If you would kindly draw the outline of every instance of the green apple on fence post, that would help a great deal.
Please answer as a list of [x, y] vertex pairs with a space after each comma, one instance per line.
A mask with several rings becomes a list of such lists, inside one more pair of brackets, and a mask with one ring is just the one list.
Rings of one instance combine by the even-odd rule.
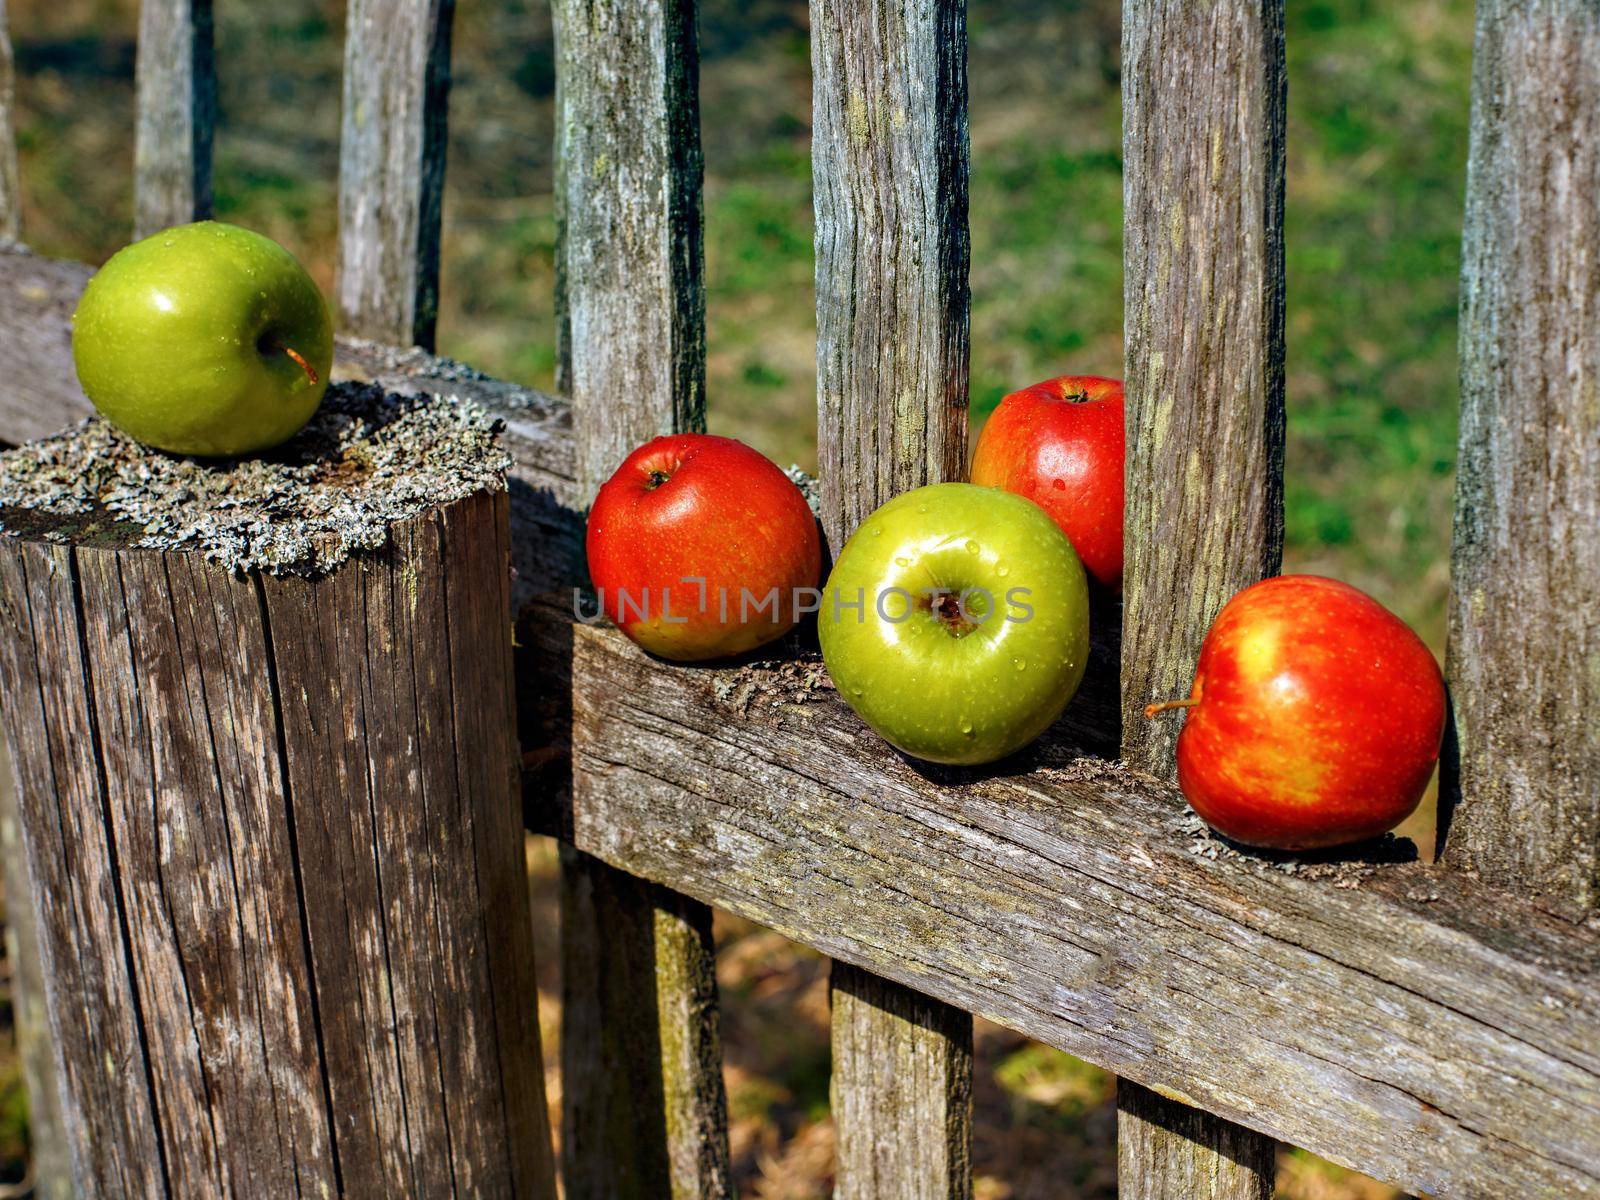
[[202, 456], [236, 456], [262, 451], [291, 438], [313, 415], [326, 389], [333, 356], [332, 320], [325, 299], [298, 260], [273, 240], [236, 226], [207, 221], [167, 229], [121, 249], [91, 279], [73, 317], [73, 351], [80, 385], [102, 416], [138, 441], [165, 451]]
[[959, 483], [925, 486], [892, 499], [867, 518], [838, 555], [817, 618], [826, 665], [841, 695], [867, 723], [894, 746], [914, 757], [945, 764], [981, 764], [1011, 754], [1038, 736], [1060, 715], [1082, 679], [1088, 655], [1088, 599], [1085, 573], [1070, 542], [1050, 517], [1031, 501], [999, 489]]

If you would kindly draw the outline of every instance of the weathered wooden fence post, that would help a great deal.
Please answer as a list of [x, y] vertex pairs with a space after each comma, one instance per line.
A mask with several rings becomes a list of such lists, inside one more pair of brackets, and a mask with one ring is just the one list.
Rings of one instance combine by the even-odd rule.
[[[561, 368], [558, 385], [573, 401], [578, 489], [586, 504], [632, 448], [658, 433], [704, 429], [704, 314], [698, 66], [694, 0], [556, 0], [557, 128]], [[565, 845], [562, 850], [563, 1028], [562, 1170], [568, 1196], [647, 1200], [731, 1196], [725, 1098], [710, 909], [697, 901], [628, 875]]]
[[[968, 168], [965, 4], [960, 0], [915, 0], [905, 3], [812, 0], [811, 21], [814, 109], [813, 151], [816, 231], [818, 446], [823, 526], [830, 553], [837, 553], [861, 519], [892, 496], [923, 484], [965, 478], [968, 368]], [[956, 1200], [970, 1195], [971, 1015], [857, 968], [835, 962], [832, 979], [834, 1077], [832, 1095], [837, 1137], [837, 1195], [844, 1200]]]
[[1583, 0], [1479, 0], [1462, 277], [1460, 436], [1448, 659], [1455, 727], [1441, 782], [1445, 862], [1515, 890], [1564, 915], [1578, 918], [1600, 906], [1600, 691], [1600, 327], [1600, 7]]
[[20, 221], [21, 199], [13, 114], [15, 109], [14, 64], [12, 48], [8, 30], [6, 0], [0, 0], [0, 241], [13, 241], [20, 237]]
[[[1133, 765], [1171, 778], [1177, 725], [1144, 720], [1147, 702], [1187, 694], [1203, 635], [1219, 608], [1236, 590], [1278, 571], [1282, 543], [1283, 365], [1283, 205], [1286, 100], [1282, 0], [1125, 0], [1123, 11], [1126, 351], [1128, 453], [1122, 677], [1124, 758]], [[1254, 1200], [1272, 1193], [1274, 1146], [1271, 1140], [1122, 1080], [1119, 1086], [1119, 1193], [1149, 1200]]]
[[212, 206], [212, 143], [216, 104], [212, 0], [141, 0], [137, 65], [137, 109], [135, 147], [135, 235], [141, 238], [166, 227], [209, 217]]
[[339, 189], [338, 316], [343, 332], [393, 345], [434, 347], [438, 306], [441, 220], [446, 157], [447, 110], [454, 0], [351, 0], [347, 6]]
[[[42, 970], [78, 1190], [85, 1198], [322, 1195], [554, 1196], [544, 1101], [513, 732], [506, 493], [465, 449], [453, 465], [486, 486], [391, 517], [415, 477], [399, 471], [392, 494], [366, 481], [388, 543], [314, 578], [277, 577], [184, 550], [144, 547], [142, 526], [5, 509], [0, 547], [0, 687], [33, 886], [40, 900]], [[358, 440], [331, 448], [314, 473], [346, 496], [376, 452]], [[227, 483], [237, 501], [269, 511], [246, 468]], [[103, 445], [92, 456], [67, 472], [103, 470]]]

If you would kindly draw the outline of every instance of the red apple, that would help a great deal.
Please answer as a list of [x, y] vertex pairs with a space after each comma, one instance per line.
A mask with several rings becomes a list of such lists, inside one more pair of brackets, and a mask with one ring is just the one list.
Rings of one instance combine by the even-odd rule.
[[806, 593], [816, 588], [820, 572], [820, 539], [816, 521], [798, 487], [770, 460], [737, 440], [700, 433], [658, 437], [635, 450], [599, 491], [587, 520], [587, 553], [590, 576], [609, 618], [646, 651], [675, 660], [697, 660], [738, 654], [781, 636], [816, 606]]
[[1360, 590], [1330, 579], [1305, 574], [1269, 578], [1238, 593], [1221, 610], [1203, 643], [1190, 698], [1149, 706], [1147, 716], [1171, 707], [1189, 709], [1177, 746], [1178, 784], [1196, 812], [1221, 834], [1251, 846], [1293, 850], [1327, 847], [1372, 838], [1389, 830], [1415, 811], [1437, 763], [1447, 701], [1440, 670], [1432, 653], [1405, 623]]
[[1027, 497], [1045, 510], [1069, 538], [1090, 576], [1103, 587], [1120, 593], [1123, 569], [1124, 469], [1125, 445], [1123, 386], [1120, 380], [1090, 376], [1062, 376], [1007, 395], [985, 425], [976, 448], [970, 476], [972, 483], [998, 487]]

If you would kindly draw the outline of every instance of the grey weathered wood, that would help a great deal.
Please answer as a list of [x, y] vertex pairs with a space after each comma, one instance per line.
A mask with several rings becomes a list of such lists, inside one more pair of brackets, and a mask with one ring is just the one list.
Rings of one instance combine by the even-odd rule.
[[[704, 301], [697, 51], [694, 0], [558, 0], [553, 9], [557, 50], [557, 162], [560, 381], [571, 393], [574, 468], [581, 508], [630, 451], [653, 435], [704, 428]], [[732, 1195], [710, 911], [696, 901], [640, 882], [589, 856], [567, 853], [562, 858], [563, 942], [563, 1080], [562, 1169], [568, 1195], [650, 1199]], [[563, 720], [569, 711], [570, 672], [561, 665], [537, 682]]]
[[1241, 1127], [1166, 1098], [1126, 1079], [1117, 1081], [1118, 1130], [1119, 1200], [1268, 1200], [1273, 1196], [1275, 1158], [1273, 1142]]
[[141, 0], [137, 60], [137, 110], [135, 136], [135, 236], [143, 237], [167, 227], [209, 217], [212, 209], [212, 146], [216, 107], [212, 0]]
[[1571, 925], [1457, 872], [1414, 863], [1282, 866], [1205, 838], [1175, 790], [1136, 770], [1069, 755], [1048, 739], [1027, 757], [991, 771], [918, 771], [853, 720], [813, 659], [773, 667], [682, 667], [651, 660], [612, 630], [572, 630], [574, 797], [569, 822], [578, 849], [763, 924], [828, 954], [1059, 1047], [1184, 1103], [1306, 1148], [1414, 1192], [1443, 1196], [1600, 1196], [1600, 930]]
[[1235, 591], [1279, 570], [1282, 537], [1283, 375], [1283, 214], [1285, 89], [1281, 0], [1217, 0], [1207, 3], [1125, 0], [1123, 23], [1123, 141], [1125, 168], [1126, 383], [1128, 447], [1122, 661], [1123, 751], [1131, 763], [1162, 773], [1171, 769], [1180, 720], [1145, 721], [1141, 710], [1152, 701], [1188, 695], [1201, 640], [1217, 610]]
[[1590, 0], [1482, 0], [1478, 7], [1462, 282], [1462, 396], [1448, 657], [1458, 770], [1447, 755], [1441, 797], [1447, 808], [1444, 860], [1575, 916], [1600, 905], [1600, 672], [1600, 271], [1600, 7]]
[[441, 213], [445, 168], [453, 0], [351, 0], [347, 8], [339, 185], [339, 229], [337, 286], [338, 323], [344, 333], [402, 346], [434, 347], [438, 305]]
[[[1282, 0], [1124, 0], [1123, 11], [1127, 464], [1121, 690], [1123, 759], [1170, 779], [1180, 720], [1144, 720], [1145, 704], [1188, 694], [1201, 643], [1212, 618], [1233, 592], [1279, 570], [1282, 535], [1285, 74]], [[1130, 1104], [1120, 1105], [1119, 1178], [1126, 1194], [1151, 1197], [1271, 1195], [1273, 1148], [1270, 1140], [1152, 1093], [1127, 1089]], [[1186, 1190], [1203, 1178], [1210, 1192]]]
[[47, 1001], [66, 1081], [63, 1101], [81, 1196], [380, 1195], [554, 1196], [533, 992], [532, 945], [514, 782], [506, 496], [481, 493], [394, 525], [391, 549], [316, 580], [238, 575], [193, 554], [131, 548], [120, 531], [58, 518], [34, 536], [0, 538], [0, 688], [18, 771], [22, 823], [45, 924], [40, 937]]
[[589, 499], [634, 447], [661, 433], [704, 428], [705, 379], [702, 177], [694, 0], [559, 0], [553, 5], [557, 54], [557, 209], [562, 231], [559, 258], [562, 377], [558, 382], [573, 402], [581, 492]]
[[93, 269], [83, 265], [40, 257], [18, 248], [0, 251], [0, 369], [0, 441], [14, 444], [55, 432], [93, 411], [77, 382], [71, 353], [71, 315]]
[[0, 737], [0, 861], [4, 871], [6, 957], [10, 968], [9, 992], [15, 1041], [28, 1096], [29, 1179], [38, 1200], [71, 1200], [73, 1193], [70, 1158], [60, 1107], [59, 1076], [49, 1029], [39, 962], [38, 917], [18, 820], [15, 781], [10, 753], [4, 737]]
[[968, 363], [968, 159], [965, 6], [963, 0], [813, 0], [811, 7], [818, 387], [818, 455], [824, 532], [835, 552], [863, 517], [894, 495], [922, 484], [965, 476]]
[[569, 1196], [690, 1198], [732, 1195], [728, 1173], [726, 1115], [709, 909], [699, 902], [626, 874], [563, 846], [563, 1171]]
[[0, 242], [16, 240], [20, 235], [22, 200], [15, 139], [15, 100], [13, 55], [8, 29], [6, 0], [0, 0]]
[[[811, 0], [820, 516], [828, 547], [836, 553], [863, 517], [894, 495], [925, 484], [963, 478], [965, 469], [969, 330], [967, 191], [968, 161], [965, 0]], [[836, 1191], [852, 1200], [970, 1196], [971, 1016], [888, 980], [836, 965], [832, 1030], [835, 1067], [832, 1098], [838, 1139]]]
[[837, 1133], [835, 1197], [844, 1200], [965, 1200], [971, 1196], [972, 1019], [969, 1014], [842, 961], [833, 964], [830, 982], [833, 1038], [832, 1104]]

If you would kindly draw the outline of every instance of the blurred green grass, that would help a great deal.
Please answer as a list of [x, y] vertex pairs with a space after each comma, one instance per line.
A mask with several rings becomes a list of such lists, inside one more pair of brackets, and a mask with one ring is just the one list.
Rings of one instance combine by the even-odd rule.
[[[1289, 0], [1287, 568], [1333, 573], [1373, 592], [1442, 649], [1455, 432], [1457, 287], [1472, 23], [1471, 0]], [[1008, 390], [1062, 372], [1120, 373], [1122, 311], [1119, 8], [1112, 0], [970, 0], [973, 415], [978, 422]], [[808, 48], [804, 0], [702, 0], [710, 424], [786, 462], [815, 466]], [[443, 261], [440, 349], [498, 375], [549, 388], [553, 382], [552, 50], [548, 8], [530, 0], [458, 9]], [[278, 0], [272, 5], [218, 5], [219, 107], [216, 212], [278, 238], [332, 287], [343, 6], [328, 0]], [[126, 240], [131, 218], [134, 0], [11, 0], [27, 239], [42, 252], [100, 262]], [[819, 995], [816, 964], [766, 935], [739, 932], [757, 950], [719, 964], [729, 999], [729, 1077], [747, 1192], [763, 1196], [811, 1195], [827, 1166], [825, 1008], [796, 1023], [794, 995]], [[980, 1127], [981, 1196], [1106, 1195], [1105, 1075], [990, 1028]], [[1304, 1200], [1393, 1194], [1295, 1151], [1282, 1160], [1283, 1194]], [[1086, 1146], [1099, 1147], [1099, 1173], [1062, 1176], [1062, 1162]]]

